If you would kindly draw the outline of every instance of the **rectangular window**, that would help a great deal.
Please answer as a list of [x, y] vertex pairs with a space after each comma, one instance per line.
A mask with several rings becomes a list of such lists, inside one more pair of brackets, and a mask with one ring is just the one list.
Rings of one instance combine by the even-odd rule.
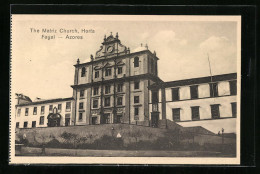
[[122, 97], [118, 97], [117, 100], [117, 105], [122, 105]]
[[123, 90], [123, 84], [118, 84], [117, 89], [118, 92], [122, 92]]
[[180, 121], [180, 108], [174, 108], [173, 110], [172, 108], [173, 120], [174, 121]]
[[79, 121], [82, 121], [83, 115], [84, 114], [80, 112], [79, 115]]
[[95, 78], [99, 78], [99, 71], [95, 71]]
[[109, 124], [110, 122], [110, 114], [104, 114], [104, 116], [105, 124]]
[[178, 101], [179, 99], [179, 88], [172, 88], [172, 101]]
[[211, 105], [211, 114], [213, 119], [215, 119], [220, 118], [219, 105], [220, 104], [213, 104], [215, 105]]
[[79, 109], [83, 109], [84, 104], [85, 103], [81, 102], [79, 104]]
[[107, 106], [110, 106], [110, 97], [105, 97], [105, 104], [103, 105]]
[[93, 108], [98, 108], [98, 100], [94, 99], [96, 100], [93, 100]]
[[94, 89], [94, 95], [98, 95], [99, 91], [99, 89], [100, 88], [96, 87]]
[[118, 67], [118, 74], [122, 74], [122, 67]]
[[193, 106], [195, 107], [191, 107], [192, 115], [192, 120], [199, 120], [200, 118], [199, 106]]
[[52, 112], [53, 110], [53, 105], [49, 105], [49, 112]]
[[36, 115], [37, 113], [37, 107], [34, 107], [33, 111], [33, 115]]
[[191, 99], [197, 99], [198, 97], [198, 85], [192, 85], [194, 86], [190, 86], [190, 91]]
[[17, 112], [17, 116], [19, 117], [21, 113], [21, 109], [19, 108]]
[[28, 116], [29, 110], [29, 108], [26, 108], [25, 111], [25, 116]]
[[139, 108], [137, 107], [135, 107], [135, 115], [139, 115]]
[[28, 124], [28, 122], [24, 122], [24, 126], [22, 127], [27, 128]]
[[136, 107], [134, 109], [134, 115], [135, 113], [134, 118], [136, 120], [140, 119], [139, 118], [138, 115], [139, 117], [139, 109], [140, 108]]
[[134, 103], [139, 103], [139, 96], [134, 96]]
[[158, 92], [157, 91], [153, 91], [152, 94], [152, 103], [158, 103]]
[[84, 97], [84, 94], [85, 90], [80, 90], [80, 97]]
[[16, 128], [19, 128], [19, 122], [16, 122]]
[[92, 117], [92, 125], [96, 125], [97, 123], [97, 117]]
[[32, 121], [32, 128], [36, 127], [36, 121]]
[[105, 76], [111, 76], [111, 68], [107, 68], [105, 71]]
[[135, 57], [134, 60], [134, 67], [139, 67], [139, 57]]
[[238, 103], [234, 102], [232, 104], [231, 102], [232, 112], [232, 117], [237, 117], [237, 104]]
[[106, 85], [105, 88], [105, 94], [109, 94], [110, 92], [110, 85]]
[[134, 89], [139, 89], [139, 82], [134, 82]]
[[44, 114], [45, 110], [45, 106], [41, 106], [41, 114]]
[[210, 96], [213, 97], [217, 97], [218, 95], [218, 84], [216, 83], [210, 83]]
[[58, 104], [58, 112], [61, 112], [62, 108], [62, 104]]
[[66, 111], [70, 111], [71, 109], [71, 102], [66, 102]]
[[234, 81], [229, 81], [230, 89], [230, 95], [237, 95], [237, 81], [236, 80]]
[[40, 119], [39, 124], [42, 125], [44, 124], [44, 116], [41, 116]]

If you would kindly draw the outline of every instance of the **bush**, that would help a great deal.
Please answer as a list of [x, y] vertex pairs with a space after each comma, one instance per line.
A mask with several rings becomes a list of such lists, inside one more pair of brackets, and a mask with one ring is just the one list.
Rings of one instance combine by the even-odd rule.
[[46, 147], [56, 148], [60, 148], [61, 147], [61, 143], [56, 139], [54, 138], [46, 144]]

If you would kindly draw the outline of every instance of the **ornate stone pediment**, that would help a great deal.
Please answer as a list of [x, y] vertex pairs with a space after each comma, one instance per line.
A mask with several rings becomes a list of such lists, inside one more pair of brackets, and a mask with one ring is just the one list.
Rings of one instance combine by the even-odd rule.
[[96, 53], [95, 59], [99, 59], [103, 58], [112, 57], [118, 55], [127, 54], [127, 47], [121, 44], [121, 42], [118, 38], [118, 32], [115, 37], [112, 35], [112, 31], [111, 34], [111, 35], [107, 37], [105, 35], [104, 40], [104, 41], [101, 46], [99, 50]]

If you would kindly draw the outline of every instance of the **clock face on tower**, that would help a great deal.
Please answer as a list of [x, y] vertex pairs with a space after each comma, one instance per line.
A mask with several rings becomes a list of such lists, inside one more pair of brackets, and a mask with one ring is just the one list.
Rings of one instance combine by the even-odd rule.
[[113, 53], [114, 47], [113, 46], [109, 46], [107, 49], [107, 52], [111, 53], [112, 51]]

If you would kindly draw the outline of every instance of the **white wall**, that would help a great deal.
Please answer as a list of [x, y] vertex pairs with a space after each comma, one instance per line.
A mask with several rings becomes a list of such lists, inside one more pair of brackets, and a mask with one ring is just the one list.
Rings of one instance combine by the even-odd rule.
[[[28, 122], [27, 128], [31, 128], [32, 126], [32, 121], [36, 121], [36, 127], [47, 127], [48, 120], [47, 117], [49, 114], [49, 105], [53, 105], [53, 109], [54, 107], [58, 108], [58, 104], [62, 104], [62, 107], [61, 112], [57, 112], [62, 116], [60, 124], [62, 126], [66, 125], [65, 124], [65, 114], [70, 114], [70, 119], [72, 116], [72, 111], [73, 101], [69, 101], [71, 102], [71, 109], [68, 113], [65, 109], [66, 109], [66, 102], [69, 102], [67, 101], [63, 101], [59, 102], [51, 103], [34, 105], [24, 106], [18, 106], [17, 109], [18, 111], [18, 108], [21, 108], [21, 112], [20, 116], [16, 115], [16, 119], [15, 122], [19, 122], [19, 128], [23, 128], [24, 124], [24, 122]], [[44, 116], [44, 124], [42, 125], [38, 124], [40, 123], [40, 117], [43, 116]], [[44, 114], [41, 114], [41, 106], [45, 106], [45, 110]], [[25, 108], [29, 108], [29, 112], [28, 116], [25, 116]], [[37, 114], [35, 115], [33, 115], [33, 108], [36, 107], [37, 107]], [[71, 119], [70, 120], [71, 122]], [[70, 124], [71, 126], [71, 123]]]
[[220, 117], [232, 117], [231, 103], [236, 101], [236, 96], [226, 96], [224, 97], [208, 98], [193, 100], [189, 100], [173, 102], [167, 102], [166, 105], [166, 118], [172, 120], [172, 108], [181, 108], [180, 119], [182, 121], [192, 120], [191, 117], [191, 107], [194, 106], [200, 106], [199, 110], [200, 112], [200, 119], [208, 119], [212, 118], [211, 115], [211, 109], [210, 105], [215, 104], [220, 104], [219, 108], [220, 112]]

